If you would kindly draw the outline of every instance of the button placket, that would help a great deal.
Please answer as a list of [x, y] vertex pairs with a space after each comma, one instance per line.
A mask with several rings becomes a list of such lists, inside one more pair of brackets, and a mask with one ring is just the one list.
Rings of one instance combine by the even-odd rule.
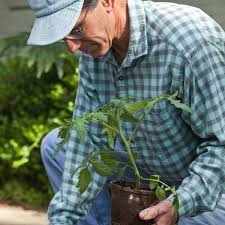
[[119, 76], [119, 80], [122, 81], [124, 79], [123, 76]]

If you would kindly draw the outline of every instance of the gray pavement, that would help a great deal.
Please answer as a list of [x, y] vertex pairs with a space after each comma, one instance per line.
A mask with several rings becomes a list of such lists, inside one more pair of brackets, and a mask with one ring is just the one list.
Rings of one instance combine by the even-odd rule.
[[47, 214], [43, 212], [41, 212], [30, 210], [24, 210], [23, 208], [19, 207], [10, 206], [6, 205], [0, 205], [0, 225], [46, 225], [48, 224], [47, 219]]

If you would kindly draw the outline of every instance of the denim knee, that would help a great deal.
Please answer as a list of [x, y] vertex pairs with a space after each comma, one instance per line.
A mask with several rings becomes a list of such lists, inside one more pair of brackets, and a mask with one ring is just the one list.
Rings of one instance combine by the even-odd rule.
[[59, 190], [62, 180], [62, 174], [64, 169], [65, 155], [65, 147], [63, 147], [55, 156], [54, 153], [56, 151], [57, 145], [60, 141], [59, 137], [58, 139], [58, 135], [59, 129], [57, 128], [48, 133], [43, 139], [41, 145], [41, 157], [46, 171], [50, 182], [55, 193]]

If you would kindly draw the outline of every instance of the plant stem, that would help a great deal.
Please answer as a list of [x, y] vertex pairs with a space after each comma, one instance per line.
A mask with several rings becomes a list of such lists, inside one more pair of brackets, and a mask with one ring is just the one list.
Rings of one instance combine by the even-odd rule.
[[169, 188], [171, 187], [162, 181], [158, 179], [150, 178], [148, 178], [140, 177], [141, 180], [150, 181], [154, 181], [160, 183], [166, 187]]
[[139, 171], [135, 162], [135, 160], [132, 153], [129, 142], [127, 141], [122, 129], [121, 126], [120, 121], [118, 125], [119, 129], [119, 134], [122, 141], [125, 147], [125, 149], [128, 155], [130, 161], [134, 170], [135, 177], [136, 179], [136, 184], [137, 188], [140, 188], [141, 184], [140, 179], [141, 181], [141, 177]]
[[125, 165], [130, 168], [134, 170], [134, 168], [130, 165], [124, 162], [120, 162], [120, 164]]

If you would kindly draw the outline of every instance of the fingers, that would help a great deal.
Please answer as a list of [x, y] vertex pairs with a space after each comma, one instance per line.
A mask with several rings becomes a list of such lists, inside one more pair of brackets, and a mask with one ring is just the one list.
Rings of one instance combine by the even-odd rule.
[[178, 218], [178, 214], [171, 202], [167, 200], [166, 200], [159, 202], [157, 205], [147, 208], [140, 212], [139, 215], [140, 219], [145, 220], [152, 220], [156, 223], [153, 225], [173, 225], [177, 222]]
[[172, 210], [173, 210], [173, 206], [172, 203], [167, 200], [163, 200], [165, 201], [162, 201], [157, 204], [156, 205], [145, 209], [139, 213], [139, 217], [144, 220], [147, 220], [154, 219], [159, 216], [163, 214], [167, 213]]
[[158, 215], [159, 217], [159, 207], [153, 206], [154, 207], [147, 208], [139, 213], [139, 215], [140, 219], [145, 220], [155, 219]]

